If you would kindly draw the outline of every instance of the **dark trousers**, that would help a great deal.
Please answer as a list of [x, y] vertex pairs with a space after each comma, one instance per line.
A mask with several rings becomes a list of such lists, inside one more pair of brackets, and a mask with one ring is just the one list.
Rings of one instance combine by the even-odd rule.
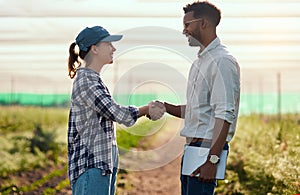
[[[180, 177], [181, 183], [181, 195], [213, 195], [217, 183], [216, 179], [214, 182], [202, 182], [198, 181], [198, 177], [191, 177], [187, 175], [182, 175], [182, 173]], [[192, 146], [205, 147], [210, 147], [210, 144], [208, 143], [201, 142], [197, 142], [195, 143], [191, 143], [188, 145]], [[223, 149], [228, 150], [229, 150], [229, 147], [226, 143]], [[182, 164], [181, 162], [181, 166], [182, 168]], [[182, 159], [183, 161], [183, 156]]]

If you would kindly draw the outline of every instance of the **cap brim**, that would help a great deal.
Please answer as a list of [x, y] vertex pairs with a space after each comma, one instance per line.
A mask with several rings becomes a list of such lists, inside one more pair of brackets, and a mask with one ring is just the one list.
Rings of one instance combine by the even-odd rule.
[[107, 37], [105, 37], [105, 38], [100, 41], [102, 42], [111, 42], [118, 41], [124, 36], [122, 35], [111, 35]]

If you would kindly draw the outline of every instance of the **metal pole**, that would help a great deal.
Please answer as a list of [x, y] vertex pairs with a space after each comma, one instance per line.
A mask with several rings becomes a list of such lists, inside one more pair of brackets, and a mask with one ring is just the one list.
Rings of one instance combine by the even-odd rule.
[[278, 112], [277, 114], [278, 116], [278, 120], [281, 120], [281, 74], [279, 71], [277, 74], [277, 85], [278, 95], [277, 108]]
[[264, 110], [264, 97], [263, 84], [263, 80], [261, 76], [259, 78], [259, 96], [258, 94], [259, 100], [259, 107], [260, 105], [259, 112], [260, 118], [263, 118]]
[[15, 104], [15, 99], [14, 101], [15, 97], [14, 99], [15, 87], [15, 81], [13, 76], [11, 76], [11, 87], [10, 96], [10, 100], [9, 104]]

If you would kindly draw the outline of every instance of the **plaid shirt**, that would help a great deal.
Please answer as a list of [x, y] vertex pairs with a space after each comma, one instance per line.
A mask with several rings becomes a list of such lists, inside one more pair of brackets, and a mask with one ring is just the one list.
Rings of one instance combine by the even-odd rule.
[[71, 187], [75, 183], [76, 179], [89, 168], [100, 168], [104, 175], [112, 172], [112, 145], [116, 143], [115, 133], [113, 121], [129, 126], [133, 125], [136, 121], [138, 117], [138, 108], [131, 106], [124, 107], [117, 104], [112, 98], [107, 88], [102, 81], [98, 73], [90, 69], [84, 68], [78, 69], [76, 78], [73, 84], [73, 89], [72, 93], [68, 127], [68, 170]]

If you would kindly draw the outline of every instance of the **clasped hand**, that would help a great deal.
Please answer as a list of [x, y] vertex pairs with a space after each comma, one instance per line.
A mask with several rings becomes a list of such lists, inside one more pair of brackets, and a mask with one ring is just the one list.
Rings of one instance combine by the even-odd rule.
[[160, 119], [164, 114], [166, 110], [165, 106], [163, 105], [165, 104], [159, 101], [153, 101], [148, 104], [149, 108], [149, 113], [148, 118], [154, 121]]

